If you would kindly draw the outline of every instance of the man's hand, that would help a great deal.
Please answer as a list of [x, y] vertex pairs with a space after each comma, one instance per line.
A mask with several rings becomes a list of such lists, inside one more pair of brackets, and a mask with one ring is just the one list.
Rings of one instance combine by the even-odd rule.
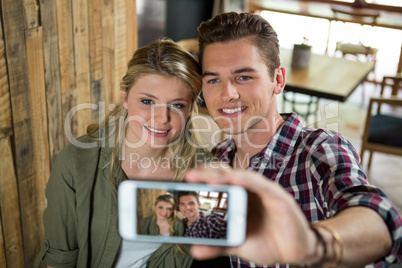
[[269, 180], [256, 172], [230, 169], [207, 169], [191, 170], [185, 175], [185, 180], [192, 183], [223, 184], [228, 184], [241, 186], [247, 190], [249, 194], [248, 207], [247, 236], [245, 242], [239, 247], [228, 248], [196, 245], [192, 246], [191, 253], [195, 259], [205, 259], [223, 255], [232, 254], [254, 262], [258, 264], [290, 263], [299, 264], [309, 261], [314, 261], [316, 257], [314, 254], [317, 243], [316, 238], [309, 225], [304, 215], [292, 196], [288, 193], [279, 185]]

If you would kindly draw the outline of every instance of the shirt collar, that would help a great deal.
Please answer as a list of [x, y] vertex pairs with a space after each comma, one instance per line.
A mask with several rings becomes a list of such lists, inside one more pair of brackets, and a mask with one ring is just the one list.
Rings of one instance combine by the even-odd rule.
[[[195, 226], [197, 224], [201, 221], [204, 222], [205, 214], [203, 212], [199, 212], [199, 216], [196, 221], [195, 221], [189, 226], [192, 227], [190, 226]], [[184, 218], [183, 221], [187, 229], [187, 226], [188, 218]]]
[[[283, 125], [280, 127], [271, 140], [260, 152], [255, 155], [250, 159], [250, 164], [254, 159], [256, 160], [264, 158], [266, 159], [273, 158], [278, 161], [282, 161], [286, 154], [288, 154], [296, 143], [299, 135], [303, 130], [304, 127], [301, 123], [296, 113], [292, 113], [290, 114], [281, 114], [285, 121]], [[212, 150], [212, 154], [217, 157], [220, 161], [224, 161], [230, 163], [234, 156], [236, 151], [236, 146], [233, 137], [225, 140], [220, 143]]]

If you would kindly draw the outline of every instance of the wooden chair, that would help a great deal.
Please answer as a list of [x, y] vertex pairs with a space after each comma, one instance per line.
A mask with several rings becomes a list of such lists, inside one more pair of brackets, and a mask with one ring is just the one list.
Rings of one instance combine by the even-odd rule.
[[[390, 154], [398, 155], [402, 156], [402, 116], [398, 115], [381, 113], [381, 104], [386, 104], [394, 106], [402, 107], [402, 99], [397, 97], [396, 94], [388, 98], [381, 97], [377, 98], [371, 98], [369, 105], [362, 139], [361, 152], [360, 154], [361, 158], [361, 165], [363, 165], [364, 154], [367, 149], [370, 152], [368, 164], [369, 169], [371, 166], [373, 152], [380, 152]], [[374, 103], [378, 103], [378, 107], [374, 116], [372, 113]]]
[[373, 47], [365, 46], [362, 44], [356, 44], [340, 42], [337, 42], [335, 51], [340, 51], [342, 54], [342, 56], [348, 55], [352, 55], [356, 57], [359, 57], [359, 55], [365, 56], [366, 60], [373, 61], [375, 64], [378, 51], [378, 49]]
[[399, 89], [402, 89], [402, 73], [400, 73], [394, 76], [384, 76], [384, 78], [381, 85], [381, 96], [384, 92], [385, 86], [390, 84], [387, 82], [390, 81], [391, 81], [391, 89], [392, 87], [391, 95], [397, 95]]
[[[365, 46], [362, 44], [356, 44], [340, 42], [337, 42], [335, 51], [340, 51], [342, 55], [342, 57], [349, 55], [353, 56], [356, 60], [361, 60], [359, 59], [364, 58], [364, 61], [370, 61], [374, 63], [374, 68], [372, 72], [373, 76], [372, 80], [367, 77], [365, 81], [370, 82], [376, 83], [375, 74], [375, 68], [377, 57], [378, 48], [372, 48], [374, 47]], [[365, 93], [364, 83], [362, 83], [362, 106], [364, 105]]]

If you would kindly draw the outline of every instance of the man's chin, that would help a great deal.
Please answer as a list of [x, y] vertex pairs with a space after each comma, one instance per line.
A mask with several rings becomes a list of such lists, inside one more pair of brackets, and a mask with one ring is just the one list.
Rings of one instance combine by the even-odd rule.
[[242, 129], [238, 129], [226, 128], [222, 128], [221, 126], [221, 130], [224, 134], [232, 136], [234, 135], [238, 135], [243, 133], [245, 131]]

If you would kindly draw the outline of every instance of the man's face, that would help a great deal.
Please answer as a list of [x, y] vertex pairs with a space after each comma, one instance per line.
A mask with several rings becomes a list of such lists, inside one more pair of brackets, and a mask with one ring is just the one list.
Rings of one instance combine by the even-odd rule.
[[179, 209], [183, 216], [191, 220], [196, 220], [199, 216], [199, 209], [201, 205], [193, 195], [187, 195], [185, 196], [181, 196], [179, 199]]
[[282, 90], [283, 86], [281, 82], [283, 69], [279, 68], [275, 70], [274, 82], [270, 77], [267, 66], [260, 56], [257, 47], [248, 42], [244, 39], [233, 41], [208, 45], [205, 49], [203, 57], [203, 95], [210, 114], [225, 133], [230, 134], [239, 134], [251, 130], [266, 129], [270, 127], [267, 123], [267, 119], [277, 112], [275, 101], [274, 94], [279, 94]]

